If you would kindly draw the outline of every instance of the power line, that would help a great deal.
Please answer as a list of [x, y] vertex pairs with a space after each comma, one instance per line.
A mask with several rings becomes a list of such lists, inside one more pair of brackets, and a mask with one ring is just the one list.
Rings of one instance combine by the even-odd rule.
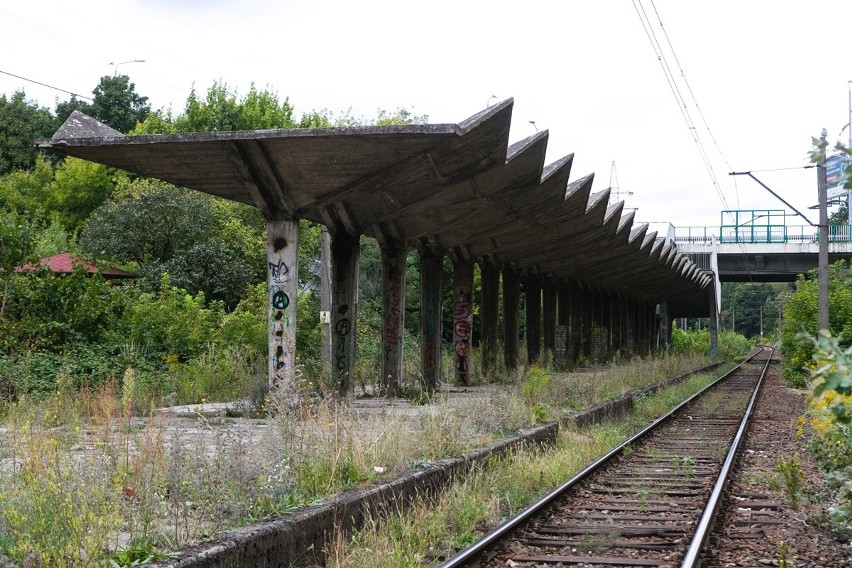
[[42, 86], [62, 92], [69, 94], [75, 97], [87, 100], [94, 102], [92, 98], [75, 93], [67, 90], [34, 80], [11, 73], [6, 71], [0, 70], [0, 73], [26, 81]]
[[[648, 39], [660, 64], [667, 82], [689, 131], [695, 143], [700, 156], [716, 192], [725, 209], [731, 209], [728, 205], [712, 166], [711, 161], [699, 135], [698, 130], [689, 111], [685, 98], [681, 92], [674, 74], [669, 64], [662, 46], [655, 33], [651, 21], [640, 0], [633, 0], [633, 4]], [[664, 28], [663, 29], [669, 48], [680, 70], [685, 83], [685, 76]], [[662, 23], [655, 6], [653, 7], [662, 28]]]
[[[650, 0], [660, 26], [678, 69], [685, 85], [692, 99], [694, 105], [717, 151], [722, 158], [729, 170], [733, 170], [724, 153], [718, 143], [708, 123], [689, 83], [669, 37], [653, 0]], [[735, 194], [739, 208], [739, 198], [737, 185], [735, 179], [734, 188]]]

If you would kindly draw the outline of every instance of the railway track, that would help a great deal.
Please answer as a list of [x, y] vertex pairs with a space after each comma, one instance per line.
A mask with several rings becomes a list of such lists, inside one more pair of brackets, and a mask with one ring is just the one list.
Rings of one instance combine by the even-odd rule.
[[[697, 566], [700, 553], [712, 526], [725, 481], [729, 474], [773, 351], [765, 346], [721, 378], [586, 468], [546, 496], [444, 563], [440, 568], [474, 567], [581, 566]], [[759, 507], [761, 503], [743, 504]]]

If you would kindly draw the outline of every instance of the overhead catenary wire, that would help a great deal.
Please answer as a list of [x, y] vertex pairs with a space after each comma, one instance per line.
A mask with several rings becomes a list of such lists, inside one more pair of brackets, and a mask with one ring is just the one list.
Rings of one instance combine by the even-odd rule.
[[[663, 48], [654, 30], [651, 21], [645, 8], [640, 0], [633, 0], [634, 8], [655, 54], [660, 64], [667, 82], [683, 118], [692, 137], [715, 191], [725, 209], [730, 209], [712, 165], [709, 155], [703, 143], [689, 109], [686, 99], [683, 94]], [[656, 7], [652, 6], [656, 15], [664, 34], [671, 54], [676, 63], [694, 104], [697, 108], [694, 94], [685, 79], [685, 75], [666, 32]], [[702, 115], [702, 119], [706, 125], [706, 121]]]

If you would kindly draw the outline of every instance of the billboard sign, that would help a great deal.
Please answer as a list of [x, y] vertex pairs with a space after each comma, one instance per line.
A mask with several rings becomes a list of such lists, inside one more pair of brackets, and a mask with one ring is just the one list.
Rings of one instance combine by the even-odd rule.
[[831, 200], [842, 196], [848, 191], [844, 187], [847, 178], [846, 173], [850, 166], [847, 154], [837, 154], [826, 158], [826, 184], [828, 199]]

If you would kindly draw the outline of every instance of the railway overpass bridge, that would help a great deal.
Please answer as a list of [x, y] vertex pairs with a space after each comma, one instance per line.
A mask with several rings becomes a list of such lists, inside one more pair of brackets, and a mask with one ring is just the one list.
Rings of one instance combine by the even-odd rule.
[[[687, 256], [703, 269], [716, 272], [720, 282], [794, 282], [798, 276], [818, 267], [818, 228], [810, 226], [778, 224], [770, 225], [722, 225], [710, 227], [671, 227], [667, 232], [667, 238], [676, 244], [679, 251]], [[829, 262], [852, 258], [852, 225], [828, 225]]]

